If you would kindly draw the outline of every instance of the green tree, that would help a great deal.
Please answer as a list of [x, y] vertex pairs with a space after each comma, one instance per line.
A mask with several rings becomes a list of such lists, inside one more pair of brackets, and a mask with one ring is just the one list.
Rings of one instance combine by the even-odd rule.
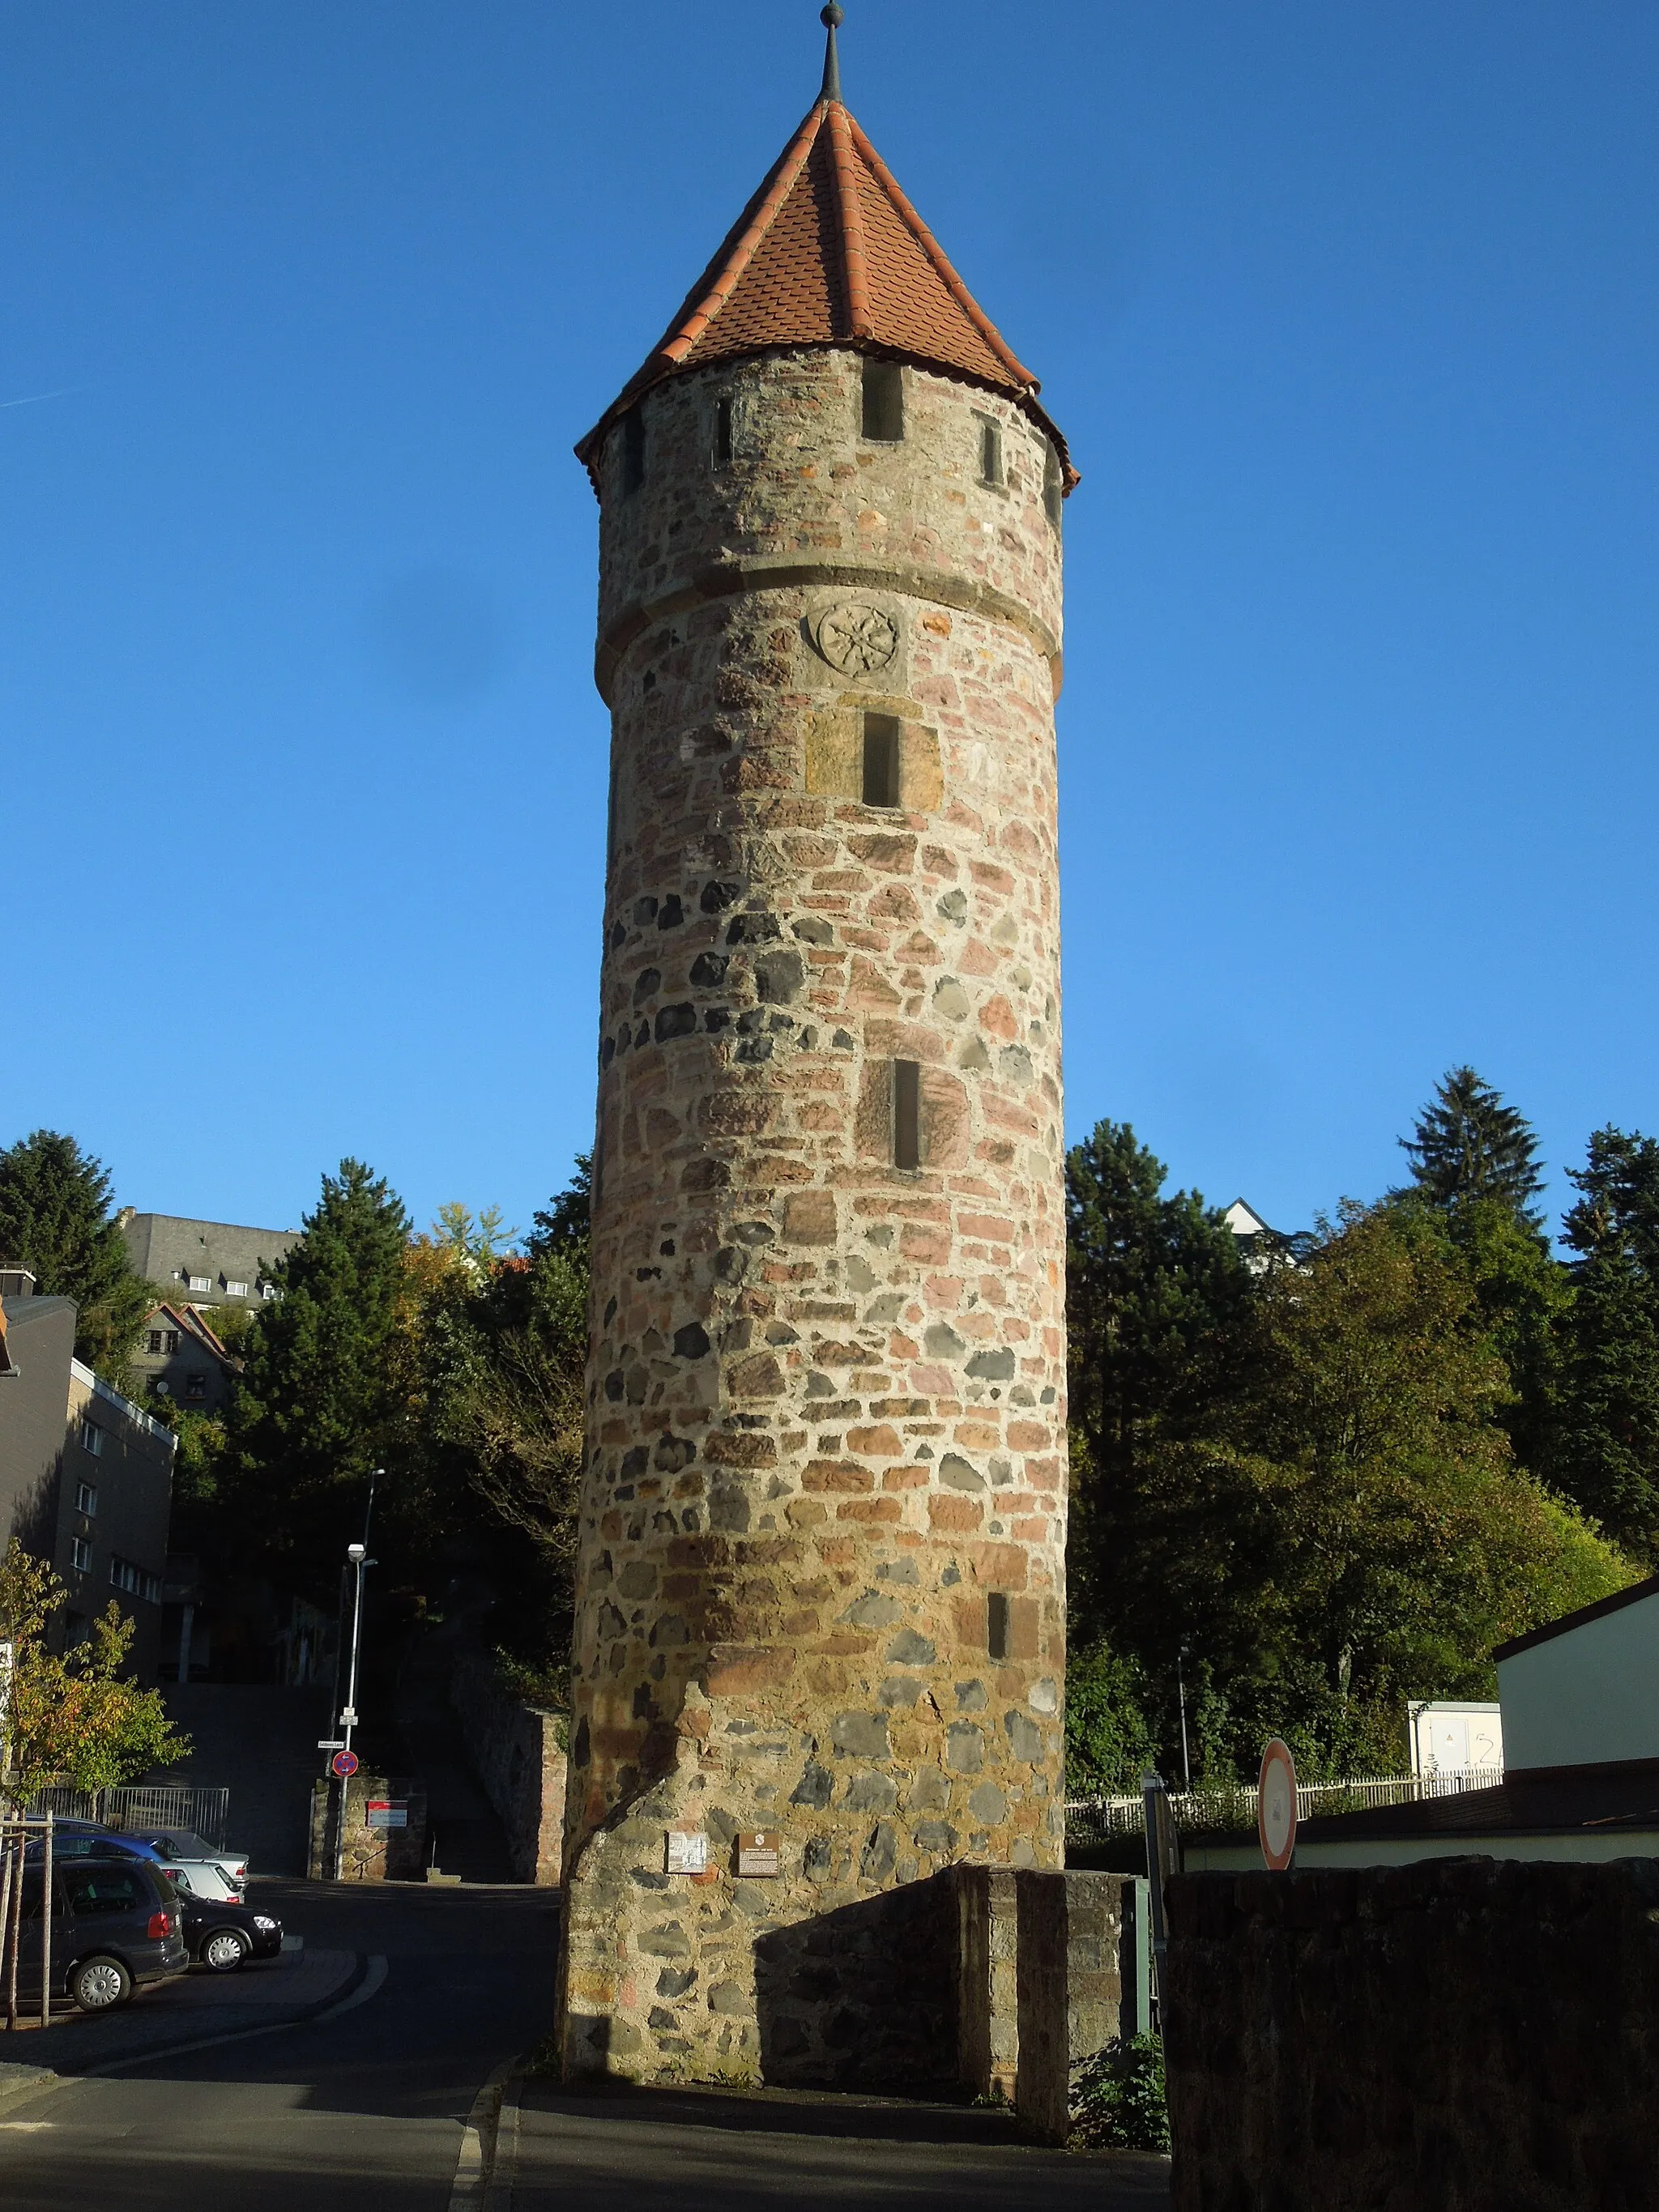
[[1469, 1066], [1451, 1068], [1436, 1087], [1435, 1097], [1418, 1118], [1413, 1137], [1399, 1140], [1410, 1159], [1414, 1188], [1433, 1205], [1446, 1207], [1470, 1200], [1496, 1200], [1537, 1226], [1537, 1217], [1528, 1210], [1542, 1187], [1536, 1139], [1529, 1123]]
[[1566, 1333], [1567, 1350], [1553, 1466], [1555, 1483], [1632, 1552], [1651, 1564], [1659, 1564], [1659, 1141], [1607, 1127], [1591, 1136], [1585, 1167], [1567, 1171], [1582, 1194], [1565, 1218], [1564, 1237], [1574, 1254], [1575, 1294]]
[[1132, 1570], [1142, 1617], [1127, 1620], [1126, 1649], [1145, 1644], [1150, 1616], [1175, 1613], [1202, 1662], [1200, 1741], [1221, 1744], [1237, 1769], [1249, 1771], [1265, 1732], [1283, 1733], [1311, 1768], [1352, 1771], [1401, 1755], [1404, 1700], [1411, 1697], [1490, 1693], [1493, 1644], [1627, 1583], [1630, 1563], [1513, 1462], [1498, 1414], [1509, 1392], [1467, 1278], [1431, 1220], [1409, 1209], [1347, 1206], [1298, 1267], [1269, 1274], [1257, 1292], [1255, 1351], [1245, 1387], [1205, 1438], [1174, 1443], [1157, 1468]]
[[[1121, 1590], [1126, 1536], [1145, 1510], [1146, 1476], [1154, 1454], [1176, 1438], [1196, 1435], [1237, 1387], [1254, 1281], [1221, 1213], [1189, 1191], [1164, 1194], [1165, 1166], [1135, 1136], [1131, 1126], [1103, 1121], [1066, 1159], [1068, 1390], [1073, 1428], [1073, 1640], [1080, 1649], [1121, 1619], [1130, 1594]], [[1170, 1622], [1170, 1654], [1180, 1634]]]
[[144, 1690], [122, 1672], [135, 1631], [113, 1602], [91, 1624], [89, 1636], [59, 1656], [49, 1648], [48, 1632], [67, 1595], [49, 1566], [28, 1554], [15, 1538], [0, 1560], [0, 1640], [15, 1647], [3, 1735], [7, 1771], [0, 1779], [0, 1793], [27, 1805], [43, 1788], [58, 1784], [88, 1791], [128, 1782], [188, 1755], [191, 1741], [173, 1731], [158, 1691]]
[[279, 1294], [259, 1316], [230, 1424], [234, 1470], [222, 1487], [231, 1517], [252, 1557], [267, 1568], [280, 1564], [290, 1580], [325, 1602], [332, 1596], [334, 1564], [362, 1508], [372, 1469], [385, 1466], [396, 1483], [407, 1452], [410, 1427], [408, 1215], [390, 1187], [359, 1161], [346, 1159], [336, 1176], [324, 1176], [319, 1205], [303, 1220], [301, 1235], [273, 1271]]
[[99, 1160], [82, 1152], [74, 1138], [42, 1128], [0, 1152], [0, 1265], [25, 1267], [35, 1274], [40, 1294], [71, 1297], [77, 1304], [76, 1356], [118, 1388], [126, 1384], [128, 1363], [140, 1325], [157, 1295], [132, 1269], [124, 1239], [111, 1216], [111, 1178]]

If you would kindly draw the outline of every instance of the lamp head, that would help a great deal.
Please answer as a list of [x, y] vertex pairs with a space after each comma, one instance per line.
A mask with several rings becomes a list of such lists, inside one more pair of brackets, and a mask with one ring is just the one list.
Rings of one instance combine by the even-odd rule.
[[354, 1562], [361, 1562], [366, 1558], [366, 1547], [360, 1543], [354, 1543], [348, 1546], [348, 1559]]

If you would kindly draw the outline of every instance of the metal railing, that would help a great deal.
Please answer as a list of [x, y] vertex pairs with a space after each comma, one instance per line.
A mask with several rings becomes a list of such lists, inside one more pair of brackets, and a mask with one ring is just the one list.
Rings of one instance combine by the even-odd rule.
[[[1359, 1778], [1320, 1784], [1297, 1784], [1297, 1818], [1409, 1802], [1495, 1786], [1504, 1779], [1501, 1766], [1455, 1771], [1431, 1771], [1418, 1776]], [[1255, 1829], [1256, 1792], [1246, 1786], [1169, 1793], [1168, 1802], [1177, 1830], [1183, 1832]], [[1067, 1838], [1073, 1843], [1103, 1842], [1117, 1835], [1140, 1834], [1144, 1823], [1143, 1799], [1138, 1795], [1067, 1798], [1066, 1808]]]
[[115, 1831], [131, 1832], [144, 1828], [172, 1828], [193, 1830], [217, 1851], [228, 1849], [229, 1826], [228, 1790], [147, 1784], [113, 1787], [92, 1792], [52, 1787], [40, 1792], [30, 1808], [35, 1813], [50, 1811], [59, 1817], [93, 1821]]

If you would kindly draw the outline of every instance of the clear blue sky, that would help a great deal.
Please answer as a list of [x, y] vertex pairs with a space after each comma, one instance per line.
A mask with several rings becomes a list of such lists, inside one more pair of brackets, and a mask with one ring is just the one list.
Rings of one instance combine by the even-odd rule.
[[[625, 379], [811, 99], [822, 40], [810, 0], [639, 0], [622, 9], [460, 0], [86, 0], [46, 8], [0, 7], [0, 1142], [40, 1124], [73, 1130], [137, 1207], [286, 1224], [343, 1152], [368, 1158], [423, 1219], [453, 1197], [528, 1222], [590, 1133], [607, 721], [591, 683], [595, 507], [569, 447]], [[1659, 1128], [1655, 1013], [1659, 11], [1628, 0], [1340, 6], [1227, 0], [851, 0], [842, 46], [848, 99], [988, 310], [1038, 373], [1085, 477], [1067, 512], [1068, 679], [1061, 706], [1069, 1126], [1127, 1117], [1185, 1182], [1290, 1225], [1399, 1175], [1395, 1140], [1443, 1067], [1467, 1057], [1535, 1119], [1557, 1176], [1598, 1123]]]

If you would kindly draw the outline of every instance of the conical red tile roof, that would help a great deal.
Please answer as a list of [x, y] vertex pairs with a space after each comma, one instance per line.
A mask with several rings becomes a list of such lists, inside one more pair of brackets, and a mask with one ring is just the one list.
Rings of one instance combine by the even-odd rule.
[[1036, 402], [1039, 386], [978, 306], [861, 129], [838, 98], [820, 97], [646, 361], [575, 451], [592, 473], [608, 428], [645, 390], [668, 376], [717, 361], [778, 348], [840, 346], [914, 360], [1016, 397], [1054, 442], [1068, 488], [1077, 480], [1060, 432]]

